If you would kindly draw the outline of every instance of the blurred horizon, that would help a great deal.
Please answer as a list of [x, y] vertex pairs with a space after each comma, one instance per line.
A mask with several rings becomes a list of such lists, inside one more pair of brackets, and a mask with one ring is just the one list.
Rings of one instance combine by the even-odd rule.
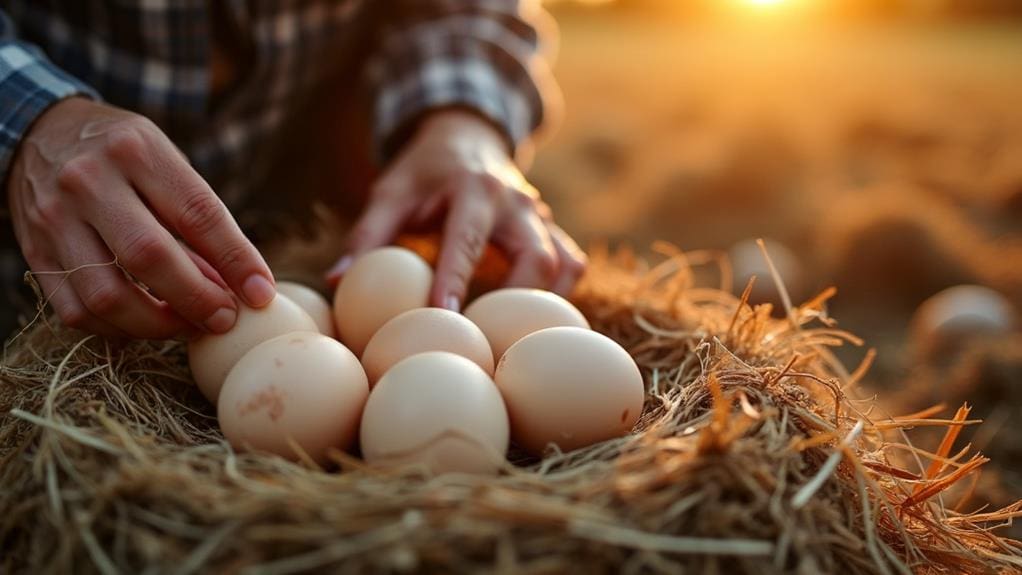
[[575, 8], [604, 10], [616, 13], [642, 14], [688, 22], [703, 20], [742, 18], [777, 18], [818, 22], [847, 23], [878, 21], [909, 22], [944, 22], [1022, 20], [1022, 2], [1015, 0], [547, 0], [547, 5], [556, 10], [570, 10]]

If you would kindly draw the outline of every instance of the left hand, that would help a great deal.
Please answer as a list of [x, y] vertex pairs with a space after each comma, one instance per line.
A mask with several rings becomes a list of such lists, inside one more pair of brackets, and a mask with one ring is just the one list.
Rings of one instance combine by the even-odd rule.
[[528, 183], [509, 154], [507, 145], [498, 131], [479, 117], [465, 111], [445, 110], [428, 116], [399, 155], [373, 186], [365, 210], [350, 235], [349, 251], [326, 275], [334, 284], [355, 259], [364, 252], [389, 244], [405, 227], [421, 227], [432, 221], [444, 219], [443, 236], [430, 300], [432, 305], [458, 311], [464, 301], [469, 281], [488, 241], [500, 247], [512, 262], [507, 286], [549, 289], [567, 296], [585, 269], [586, 257], [573, 239], [554, 223], [549, 207], [541, 200], [536, 189]]

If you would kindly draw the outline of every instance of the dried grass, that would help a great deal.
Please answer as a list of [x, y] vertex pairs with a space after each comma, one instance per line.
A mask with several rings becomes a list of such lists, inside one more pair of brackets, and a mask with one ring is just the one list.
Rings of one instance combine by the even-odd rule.
[[[595, 250], [592, 268], [574, 298], [596, 328], [625, 345], [641, 367], [649, 387], [645, 411], [633, 435], [570, 453], [551, 453], [539, 462], [516, 455], [498, 479], [463, 476], [423, 477], [416, 470], [384, 471], [366, 468], [353, 456], [335, 453], [340, 472], [327, 473], [270, 456], [233, 453], [218, 432], [212, 409], [193, 388], [180, 343], [135, 342], [122, 347], [40, 323], [27, 331], [7, 349], [0, 392], [0, 566], [3, 572], [212, 572], [263, 573], [396, 571], [650, 573], [1007, 573], [1022, 569], [1022, 544], [996, 536], [993, 528], [1022, 513], [1022, 503], [994, 511], [960, 512], [968, 503], [945, 501], [947, 487], [974, 478], [985, 459], [966, 448], [952, 454], [956, 432], [969, 422], [967, 407], [948, 420], [935, 409], [902, 418], [881, 415], [872, 401], [856, 399], [854, 389], [873, 356], [849, 374], [828, 350], [835, 345], [862, 343], [837, 328], [825, 312], [827, 293], [775, 320], [767, 307], [751, 308], [724, 291], [692, 286], [691, 266], [714, 262], [715, 254], [684, 254], [668, 246], [656, 246], [665, 257], [652, 269], [626, 251]], [[905, 430], [922, 425], [947, 426], [947, 437], [935, 454], [911, 446]], [[899, 465], [907, 453], [914, 466]]]

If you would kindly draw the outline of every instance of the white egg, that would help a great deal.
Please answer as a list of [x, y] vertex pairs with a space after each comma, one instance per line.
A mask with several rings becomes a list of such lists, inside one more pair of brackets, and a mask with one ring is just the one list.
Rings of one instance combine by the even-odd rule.
[[299, 283], [287, 281], [277, 281], [276, 286], [277, 292], [288, 297], [305, 310], [316, 323], [321, 333], [327, 336], [336, 338], [332, 309], [330, 303], [318, 292], [309, 287]]
[[354, 444], [362, 412], [369, 390], [367, 378], [356, 357], [338, 341], [322, 334], [310, 331], [284, 334], [257, 345], [242, 357], [231, 370], [222, 388], [218, 405], [218, 417], [223, 434], [235, 448], [267, 451], [292, 459], [298, 459], [292, 441], [315, 461], [325, 463], [330, 449], [346, 450]]
[[277, 294], [269, 304], [262, 308], [239, 307], [237, 321], [231, 330], [222, 334], [206, 334], [188, 343], [188, 358], [192, 374], [199, 389], [205, 397], [215, 404], [224, 381], [232, 367], [253, 347], [276, 336], [296, 331], [317, 331], [317, 324], [303, 309], [284, 295]]

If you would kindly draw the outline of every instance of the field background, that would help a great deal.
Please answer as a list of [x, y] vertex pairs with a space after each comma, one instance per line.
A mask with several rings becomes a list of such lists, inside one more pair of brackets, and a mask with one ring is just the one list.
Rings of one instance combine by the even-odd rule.
[[[540, 150], [529, 175], [555, 209], [559, 222], [582, 242], [607, 240], [644, 249], [654, 240], [665, 240], [685, 249], [727, 249], [740, 241], [761, 236], [787, 247], [796, 263], [786, 271], [795, 299], [806, 299], [828, 285], [839, 287], [830, 314], [880, 352], [868, 383], [889, 410], [905, 412], [946, 399], [952, 410], [965, 399], [976, 406], [972, 415], [989, 420], [980, 433], [964, 435], [996, 459], [980, 481], [981, 497], [971, 505], [1022, 496], [1022, 358], [1019, 334], [971, 341], [938, 358], [920, 358], [910, 331], [912, 314], [922, 301], [948, 286], [969, 283], [991, 286], [1022, 308], [1022, 20], [1004, 16], [968, 18], [931, 11], [812, 15], [783, 6], [740, 6], [737, 0], [726, 10], [682, 10], [688, 4], [650, 1], [587, 6], [559, 2], [549, 7], [560, 25], [561, 43], [555, 72], [567, 103], [560, 130]], [[866, 349], [848, 349], [842, 356], [854, 367]]]

